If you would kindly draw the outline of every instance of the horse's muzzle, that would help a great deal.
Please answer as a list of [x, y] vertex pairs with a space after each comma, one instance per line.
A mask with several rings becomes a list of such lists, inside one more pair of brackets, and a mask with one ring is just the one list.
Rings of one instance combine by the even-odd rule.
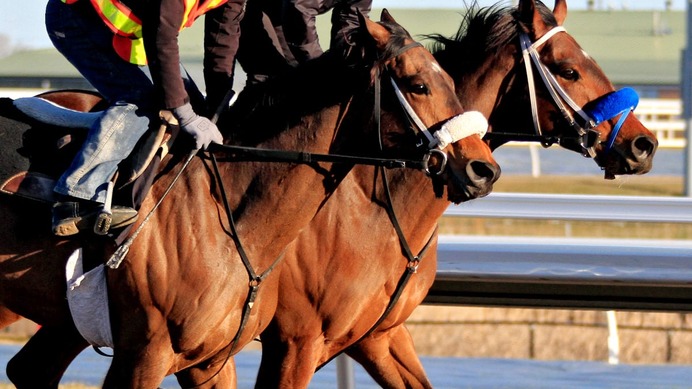
[[493, 185], [500, 176], [501, 170], [499, 166], [488, 161], [476, 160], [472, 160], [467, 163], [463, 177], [456, 174], [448, 169], [448, 200], [456, 204], [466, 201], [486, 196], [492, 191]]

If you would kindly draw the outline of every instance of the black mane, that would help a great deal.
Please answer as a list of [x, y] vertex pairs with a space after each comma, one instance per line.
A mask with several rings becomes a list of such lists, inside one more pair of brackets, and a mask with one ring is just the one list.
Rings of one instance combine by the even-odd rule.
[[301, 119], [305, 116], [341, 102], [359, 91], [366, 90], [369, 84], [369, 74], [363, 71], [364, 67], [357, 68], [349, 65], [339, 56], [331, 54], [329, 51], [317, 58], [261, 83], [245, 86], [229, 112], [228, 119], [231, 130], [229, 136], [245, 142], [269, 137]]
[[[518, 42], [518, 34], [522, 27], [518, 21], [519, 17], [517, 8], [502, 6], [498, 3], [488, 7], [479, 8], [478, 4], [474, 1], [464, 16], [459, 30], [452, 37], [446, 37], [440, 34], [431, 34], [425, 36], [433, 41], [431, 52], [442, 62], [455, 64], [455, 66], [446, 70], [455, 78], [453, 72], [465, 71], [475, 69], [486, 58], [512, 42]], [[553, 26], [558, 25], [550, 9], [538, 0], [536, 6], [546, 24]]]
[[392, 34], [383, 55], [377, 56], [371, 37], [363, 33], [358, 35], [351, 54], [345, 58], [340, 54], [328, 51], [319, 57], [298, 66], [265, 82], [246, 86], [224, 119], [228, 124], [224, 125], [226, 139], [231, 138], [233, 142], [254, 143], [267, 138], [291, 126], [310, 114], [316, 113], [325, 108], [345, 102], [358, 94], [371, 93], [372, 72], [375, 67], [382, 67], [386, 59], [396, 54], [410, 35], [403, 27], [395, 24], [381, 22]]

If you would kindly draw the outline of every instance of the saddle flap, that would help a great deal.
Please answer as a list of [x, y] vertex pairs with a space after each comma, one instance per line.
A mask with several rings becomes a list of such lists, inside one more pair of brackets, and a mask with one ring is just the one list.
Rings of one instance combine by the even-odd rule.
[[13, 103], [16, 108], [26, 115], [42, 123], [55, 126], [69, 128], [88, 129], [92, 128], [102, 115], [102, 112], [81, 112], [63, 107], [45, 99], [38, 97], [27, 97], [15, 99]]
[[0, 192], [11, 195], [15, 195], [29, 199], [47, 203], [53, 203], [57, 201], [53, 191], [56, 181], [51, 177], [41, 173], [24, 171], [14, 175], [5, 181], [0, 188]]

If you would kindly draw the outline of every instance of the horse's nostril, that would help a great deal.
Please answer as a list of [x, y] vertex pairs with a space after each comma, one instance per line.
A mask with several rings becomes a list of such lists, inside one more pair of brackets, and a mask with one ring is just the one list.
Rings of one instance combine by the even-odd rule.
[[500, 171], [499, 166], [490, 163], [485, 161], [473, 160], [468, 164], [466, 169], [468, 177], [472, 182], [479, 183], [494, 183], [499, 176]]
[[647, 136], [638, 136], [632, 143], [631, 150], [635, 158], [640, 161], [649, 158], [655, 152], [656, 146], [656, 141]]

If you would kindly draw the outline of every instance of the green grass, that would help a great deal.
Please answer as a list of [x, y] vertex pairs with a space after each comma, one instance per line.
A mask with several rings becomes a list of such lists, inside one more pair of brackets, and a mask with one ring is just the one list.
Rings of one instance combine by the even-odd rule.
[[537, 177], [525, 175], [502, 175], [494, 187], [495, 192], [551, 193], [558, 194], [588, 194], [611, 195], [660, 196], [681, 196], [683, 191], [683, 177], [669, 176], [651, 176], [647, 175], [635, 176], [619, 176], [614, 180], [606, 180], [599, 176], [544, 175]]

